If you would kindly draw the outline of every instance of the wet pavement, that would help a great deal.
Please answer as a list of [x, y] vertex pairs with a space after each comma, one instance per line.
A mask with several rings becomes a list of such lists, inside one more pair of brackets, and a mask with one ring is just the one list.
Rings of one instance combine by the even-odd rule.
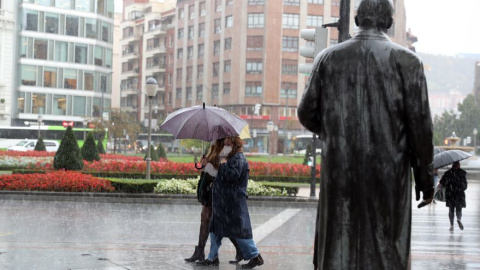
[[[32, 196], [18, 196], [14, 199], [0, 192], [0, 270], [20, 269], [56, 270], [68, 269], [212, 269], [184, 262], [193, 252], [198, 236], [201, 207], [187, 199], [170, 201], [166, 199], [151, 203], [116, 203], [99, 201], [92, 197], [70, 200], [39, 200]], [[443, 202], [420, 209], [414, 208], [412, 230], [412, 269], [480, 269], [480, 180], [470, 180], [467, 192], [467, 208], [463, 209], [463, 223], [466, 229], [462, 231], [456, 227], [453, 233], [449, 232], [448, 210]], [[254, 238], [265, 261], [258, 269], [313, 269], [312, 260], [314, 230], [316, 211], [316, 203], [263, 202], [251, 200], [250, 209]], [[220, 250], [220, 269], [239, 269], [227, 262], [235, 256], [234, 248], [226, 238]]]

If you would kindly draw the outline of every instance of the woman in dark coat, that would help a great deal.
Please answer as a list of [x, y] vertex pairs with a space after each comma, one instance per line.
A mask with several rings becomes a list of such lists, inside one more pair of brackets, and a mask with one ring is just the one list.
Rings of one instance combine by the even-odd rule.
[[460, 162], [454, 162], [451, 169], [447, 170], [441, 178], [439, 186], [445, 187], [446, 206], [449, 207], [450, 231], [454, 232], [454, 210], [456, 213], [458, 226], [462, 231], [464, 227], [461, 221], [462, 213], [462, 208], [466, 208], [465, 191], [467, 188], [466, 172], [460, 168]]
[[253, 240], [252, 230], [247, 203], [247, 189], [249, 173], [249, 166], [242, 149], [243, 143], [241, 139], [238, 137], [229, 137], [225, 139], [223, 153], [229, 152], [227, 158], [222, 160], [213, 186], [212, 195], [212, 206], [213, 214], [210, 223], [210, 232], [211, 246], [209, 256], [202, 265], [219, 266], [218, 252], [223, 237], [230, 237], [235, 239], [246, 260], [250, 260], [249, 263], [242, 265], [242, 268], [250, 269], [263, 264], [263, 260]]

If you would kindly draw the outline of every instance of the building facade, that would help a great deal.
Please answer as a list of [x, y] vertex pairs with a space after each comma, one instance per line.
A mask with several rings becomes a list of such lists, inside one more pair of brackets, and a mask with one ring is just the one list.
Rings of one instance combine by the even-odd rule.
[[82, 126], [85, 119], [99, 118], [108, 119], [111, 103], [114, 6], [114, 0], [18, 0], [16, 4], [16, 33], [17, 51], [12, 50], [16, 63], [17, 72], [13, 94], [11, 125], [20, 126], [35, 122], [40, 114], [44, 123], [48, 125], [62, 125], [63, 121], [74, 122], [74, 126]]
[[156, 79], [159, 87], [156, 95], [152, 101], [154, 110], [153, 113], [153, 118], [163, 117], [167, 106], [168, 106], [166, 91], [166, 82], [169, 77], [167, 71], [167, 46], [168, 42], [167, 37], [167, 33], [173, 26], [175, 1], [171, 0], [159, 1], [129, 0], [125, 0], [122, 22], [120, 24], [121, 34], [119, 41], [121, 47], [120, 86], [120, 106], [123, 110], [134, 114], [138, 120], [142, 122], [148, 118], [148, 99], [144, 88], [146, 80], [152, 77]]
[[16, 8], [15, 1], [0, 0], [0, 126], [10, 125], [12, 114], [12, 90], [15, 83], [14, 78], [15, 74], [14, 63], [14, 54], [12, 54], [16, 43], [15, 40], [15, 13]]
[[[256, 138], [247, 142], [247, 147], [254, 151], [275, 153], [286, 151], [292, 146], [290, 138], [306, 132], [297, 120], [296, 109], [306, 84], [308, 77], [298, 73], [298, 66], [308, 60], [299, 56], [299, 46], [306, 46], [306, 41], [300, 38], [300, 29], [320, 27], [324, 24], [338, 22], [340, 11], [340, 0], [280, 0], [276, 1], [256, 0], [178, 0], [175, 13], [174, 50], [173, 55], [166, 55], [169, 59], [173, 58], [172, 110], [204, 103], [211, 106], [216, 105], [234, 113], [248, 121], [251, 129]], [[402, 0], [396, 0], [395, 4], [396, 12], [394, 25], [388, 34], [399, 44], [406, 46], [405, 11]], [[359, 1], [351, 0], [350, 32], [352, 37], [358, 29], [354, 25], [355, 8]], [[338, 43], [338, 29], [329, 28], [328, 46]], [[276, 127], [273, 132], [268, 132], [265, 125], [271, 120]], [[256, 104], [261, 104], [257, 114], [254, 109]], [[268, 142], [273, 142], [269, 147]]]

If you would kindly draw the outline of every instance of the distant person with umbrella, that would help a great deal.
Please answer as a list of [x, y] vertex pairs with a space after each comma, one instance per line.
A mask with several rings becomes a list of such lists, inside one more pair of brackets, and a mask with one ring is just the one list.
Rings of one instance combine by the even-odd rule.
[[465, 191], [467, 188], [466, 172], [460, 168], [460, 163], [457, 161], [452, 164], [452, 168], [446, 171], [443, 175], [440, 181], [439, 185], [445, 187], [446, 206], [449, 207], [450, 231], [453, 232], [454, 230], [454, 212], [456, 212], [457, 222], [460, 229], [463, 231], [464, 227], [461, 221], [462, 215], [462, 208], [466, 208]]
[[218, 251], [222, 243], [222, 237], [234, 237], [246, 260], [250, 260], [247, 264], [243, 264], [240, 268], [247, 269], [251, 269], [264, 263], [263, 259], [258, 250], [254, 242], [250, 218], [247, 203], [247, 189], [249, 173], [249, 165], [243, 153], [243, 142], [238, 136], [225, 138], [224, 146], [222, 153], [228, 156], [222, 160], [213, 186], [212, 197], [212, 204], [213, 214], [210, 223], [210, 233], [211, 245], [208, 257], [203, 263], [196, 263], [207, 266], [219, 266]]

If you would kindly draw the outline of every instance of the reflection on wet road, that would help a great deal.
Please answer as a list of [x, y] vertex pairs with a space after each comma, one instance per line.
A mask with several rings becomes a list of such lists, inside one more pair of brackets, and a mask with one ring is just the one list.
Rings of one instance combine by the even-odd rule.
[[[0, 269], [37, 269], [41, 270], [68, 269], [203, 269], [193, 264], [185, 263], [183, 259], [190, 256], [198, 239], [198, 233], [200, 218], [200, 205], [150, 204], [129, 204], [117, 203], [8, 200], [0, 198]], [[448, 208], [442, 203], [413, 210], [412, 239], [412, 269], [480, 269], [480, 181], [470, 181], [467, 192], [467, 208], [463, 210], [463, 223], [466, 229], [462, 231], [456, 227], [453, 233], [449, 232]], [[250, 212], [257, 244], [266, 264], [257, 269], [313, 269], [312, 261], [314, 226], [316, 208], [250, 206]], [[236, 251], [227, 239], [220, 251], [220, 269], [238, 269], [233, 265], [229, 265], [228, 260], [233, 259]]]

